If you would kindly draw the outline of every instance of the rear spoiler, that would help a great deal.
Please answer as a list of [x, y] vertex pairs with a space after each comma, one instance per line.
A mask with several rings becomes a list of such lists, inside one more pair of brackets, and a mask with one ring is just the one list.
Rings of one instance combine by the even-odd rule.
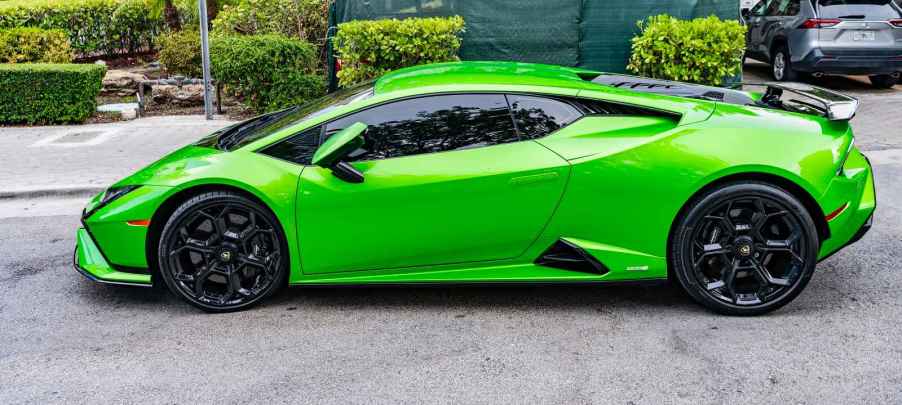
[[[769, 82], [765, 83], [743, 83], [743, 86], [755, 86], [766, 87], [764, 94], [757, 103], [767, 107], [779, 108], [802, 113], [812, 113], [824, 116], [830, 120], [839, 121], [846, 121], [852, 119], [855, 115], [859, 106], [859, 102], [856, 98], [843, 94], [819, 87], [801, 83], [778, 83]], [[788, 98], [783, 95], [787, 92], [800, 97]]]

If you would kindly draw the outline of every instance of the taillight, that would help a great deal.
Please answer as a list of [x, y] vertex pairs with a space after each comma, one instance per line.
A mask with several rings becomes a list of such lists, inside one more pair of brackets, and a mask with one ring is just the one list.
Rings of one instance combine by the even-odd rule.
[[808, 29], [821, 28], [825, 28], [834, 26], [840, 23], [842, 20], [838, 19], [812, 18], [814, 19], [807, 19], [801, 24], [799, 28]]
[[897, 27], [902, 28], [902, 19], [891, 19], [887, 21], [895, 27]]

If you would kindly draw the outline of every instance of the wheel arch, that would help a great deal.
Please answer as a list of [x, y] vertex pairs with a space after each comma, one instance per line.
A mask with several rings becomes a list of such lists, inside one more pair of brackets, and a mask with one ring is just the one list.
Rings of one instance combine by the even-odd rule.
[[[778, 35], [774, 37], [771, 41], [770, 45], [768, 48], [768, 58], [772, 64], [773, 62], [774, 55], [776, 50], [779, 46], [786, 46], [787, 49], [789, 49], [789, 42], [787, 37], [782, 34], [778, 34]], [[787, 57], [791, 57], [788, 54]]]
[[[258, 204], [273, 216], [284, 235], [288, 235], [287, 231], [279, 218], [265, 201], [253, 192], [235, 185], [222, 183], [203, 183], [189, 186], [177, 191], [164, 200], [156, 210], [151, 218], [145, 242], [145, 254], [149, 271], [153, 277], [158, 277], [159, 265], [156, 254], [163, 229], [170, 216], [181, 204], [195, 196], [206, 192], [221, 191], [234, 192]], [[292, 250], [289, 245], [289, 268], [291, 270]]]
[[828, 224], [822, 209], [813, 196], [803, 187], [797, 183], [783, 176], [764, 172], [742, 172], [722, 176], [704, 185], [691, 195], [682, 206], [672, 221], [667, 239], [668, 275], [672, 272], [670, 261], [673, 238], [678, 225], [689, 209], [692, 202], [697, 200], [699, 196], [725, 184], [742, 181], [754, 181], [773, 185], [788, 192], [800, 202], [814, 221], [820, 244], [831, 236]]

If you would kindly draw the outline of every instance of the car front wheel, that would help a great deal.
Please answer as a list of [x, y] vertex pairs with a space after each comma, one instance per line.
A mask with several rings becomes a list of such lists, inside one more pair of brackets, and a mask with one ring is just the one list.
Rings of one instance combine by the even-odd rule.
[[732, 315], [756, 315], [772, 311], [788, 303], [801, 293], [810, 279], [815, 267], [819, 245], [816, 229], [812, 219], [800, 202], [786, 191], [767, 183], [745, 182], [728, 184], [708, 192], [689, 203], [688, 208], [675, 229], [671, 242], [671, 268], [682, 286], [693, 299], [716, 312]]
[[162, 278], [173, 293], [193, 305], [209, 312], [225, 312], [245, 309], [261, 301], [283, 285], [287, 270], [287, 249], [282, 231], [273, 215], [265, 207], [237, 193], [221, 191], [200, 194], [182, 203], [173, 213], [164, 227], [158, 248], [158, 261]]

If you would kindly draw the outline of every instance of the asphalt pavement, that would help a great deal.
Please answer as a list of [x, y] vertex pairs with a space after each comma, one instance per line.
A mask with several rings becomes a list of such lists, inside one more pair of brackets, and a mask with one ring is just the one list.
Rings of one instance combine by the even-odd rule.
[[[879, 194], [875, 228], [859, 242], [823, 262], [806, 290], [795, 302], [767, 316], [744, 318], [717, 316], [694, 304], [674, 286], [640, 287], [330, 288], [286, 290], [255, 310], [214, 316], [197, 311], [161, 290], [104, 286], [87, 281], [70, 267], [78, 210], [84, 199], [76, 188], [102, 185], [225, 123], [186, 118], [177, 127], [164, 120], [120, 124], [117, 134], [90, 146], [49, 146], [60, 133], [85, 127], [0, 128], [0, 189], [13, 187], [30, 198], [0, 198], [0, 403], [456, 403], [603, 403], [626, 404], [759, 402], [768, 403], [902, 403], [902, 259], [902, 141], [899, 92], [874, 92], [864, 83], [837, 81], [862, 99], [862, 111], [853, 122], [860, 145], [874, 161]], [[44, 197], [38, 191], [67, 184], [77, 191]], [[43, 172], [65, 183], [46, 181]]]

